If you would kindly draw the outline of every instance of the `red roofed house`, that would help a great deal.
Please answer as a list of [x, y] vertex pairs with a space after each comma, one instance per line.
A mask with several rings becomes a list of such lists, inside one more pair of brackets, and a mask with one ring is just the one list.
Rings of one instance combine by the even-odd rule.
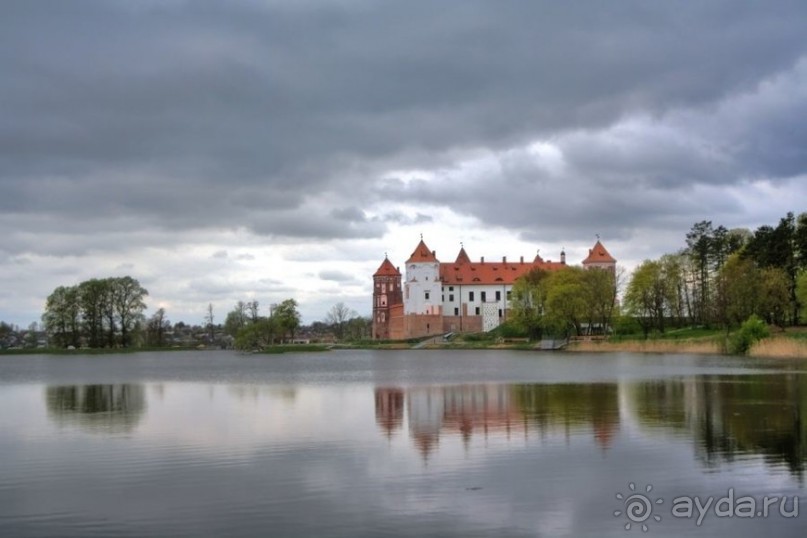
[[[504, 257], [501, 262], [472, 262], [463, 246], [454, 262], [442, 263], [422, 239], [406, 262], [406, 278], [402, 285], [400, 272], [386, 257], [374, 275], [373, 310], [373, 336], [377, 339], [402, 339], [456, 332], [475, 332], [490, 331], [507, 319], [511, 289], [516, 279], [534, 269], [559, 270], [566, 267], [565, 252], [561, 252], [560, 262], [544, 261], [538, 254], [532, 261], [525, 261], [522, 256], [518, 262], [509, 262]], [[582, 264], [585, 269], [602, 268], [615, 271], [616, 261], [598, 240]]]

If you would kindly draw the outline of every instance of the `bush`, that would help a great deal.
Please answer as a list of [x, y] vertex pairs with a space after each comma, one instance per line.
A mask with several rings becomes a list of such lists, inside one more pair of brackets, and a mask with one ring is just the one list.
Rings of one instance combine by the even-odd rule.
[[738, 331], [731, 336], [728, 349], [731, 354], [746, 354], [753, 344], [769, 335], [769, 330], [765, 322], [756, 315], [752, 315], [743, 323]]

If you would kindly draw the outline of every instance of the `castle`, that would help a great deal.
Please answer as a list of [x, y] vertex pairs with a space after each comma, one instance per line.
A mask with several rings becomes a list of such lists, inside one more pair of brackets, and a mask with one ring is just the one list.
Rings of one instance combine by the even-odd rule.
[[[373, 338], [397, 340], [456, 332], [488, 332], [508, 319], [509, 301], [513, 285], [518, 278], [535, 269], [554, 271], [567, 267], [565, 251], [560, 252], [560, 261], [555, 262], [542, 259], [539, 254], [531, 261], [525, 261], [523, 256], [516, 262], [508, 262], [505, 256], [501, 262], [472, 261], [462, 245], [455, 261], [442, 263], [437, 259], [436, 252], [429, 249], [422, 238], [405, 265], [406, 278], [403, 284], [401, 271], [386, 257], [373, 276]], [[599, 268], [615, 271], [616, 261], [598, 239], [582, 264], [585, 269]]]

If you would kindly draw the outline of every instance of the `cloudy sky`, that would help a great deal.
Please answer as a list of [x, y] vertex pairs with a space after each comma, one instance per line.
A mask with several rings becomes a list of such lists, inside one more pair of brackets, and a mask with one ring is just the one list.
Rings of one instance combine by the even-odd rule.
[[341, 300], [362, 314], [370, 314], [371, 275], [386, 255], [401, 265], [422, 235], [441, 260], [452, 260], [462, 241], [472, 258], [535, 256], [554, 259], [565, 246], [570, 262], [578, 263], [599, 235], [611, 252], [628, 270], [643, 259], [679, 249], [692, 223], [706, 219], [725, 226], [754, 228], [807, 209], [807, 9], [804, 1], [621, 2], [300, 0], [3, 0], [0, 9], [0, 319], [24, 325], [39, 319], [46, 296], [56, 287], [95, 277], [132, 275], [149, 290], [149, 313], [164, 306], [171, 320], [201, 323], [207, 303], [213, 303], [219, 320], [237, 300], [257, 300], [263, 305], [296, 297], [306, 323], [323, 318], [329, 307]]

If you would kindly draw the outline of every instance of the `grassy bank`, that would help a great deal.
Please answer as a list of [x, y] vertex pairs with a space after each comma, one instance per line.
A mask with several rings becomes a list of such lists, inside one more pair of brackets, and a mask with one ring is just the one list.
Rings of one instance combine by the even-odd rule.
[[[721, 330], [697, 328], [676, 330], [646, 338], [641, 335], [620, 336], [604, 340], [580, 341], [571, 343], [567, 349], [571, 351], [586, 352], [616, 352], [661, 353], [710, 354], [726, 354], [727, 334]], [[779, 332], [754, 344], [748, 353], [750, 357], [769, 358], [807, 358], [807, 329], [797, 328]]]
[[84, 348], [76, 349], [54, 348], [36, 348], [4, 349], [0, 350], [0, 356], [5, 355], [90, 355], [127, 354], [146, 352], [165, 352], [188, 351], [197, 350], [196, 347], [187, 347], [144, 347], [122, 348]]
[[331, 346], [323, 344], [283, 344], [281, 345], [274, 345], [258, 350], [252, 352], [256, 354], [277, 354], [303, 352], [322, 352], [331, 350]]

